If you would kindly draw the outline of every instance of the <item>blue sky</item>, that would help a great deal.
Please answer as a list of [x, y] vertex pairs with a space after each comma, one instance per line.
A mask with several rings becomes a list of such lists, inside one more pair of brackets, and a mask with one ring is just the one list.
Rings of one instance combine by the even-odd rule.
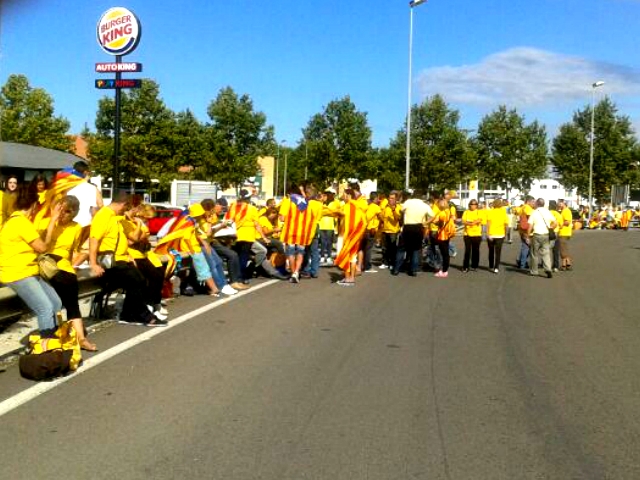
[[[143, 76], [158, 80], [165, 103], [175, 111], [191, 108], [201, 121], [207, 121], [206, 108], [220, 89], [228, 85], [252, 97], [256, 109], [265, 112], [279, 139], [290, 145], [297, 143], [309, 118], [333, 99], [349, 94], [359, 109], [367, 112], [375, 146], [384, 146], [404, 123], [407, 98], [409, 9], [407, 0], [296, 1], [288, 0], [198, 0], [172, 1], [1, 0], [0, 83], [11, 73], [25, 73], [34, 87], [42, 87], [54, 97], [56, 113], [70, 119], [73, 132], [79, 132], [86, 122], [92, 129], [98, 100], [105, 93], [94, 89], [94, 79], [113, 77], [94, 73], [94, 62], [113, 61], [95, 42], [95, 26], [102, 13], [112, 6], [124, 6], [134, 11], [142, 22], [143, 35], [137, 50], [123, 59], [144, 64]], [[480, 119], [501, 104], [517, 108], [530, 121], [537, 119], [547, 125], [550, 135], [577, 110], [590, 102], [590, 84], [599, 79], [607, 83], [597, 93], [609, 95], [640, 131], [640, 42], [637, 28], [640, 17], [640, 0], [430, 0], [414, 10], [413, 102], [417, 102], [434, 93], [441, 93], [450, 104], [461, 111], [461, 127], [474, 130]], [[126, 74], [129, 79], [141, 74]]]

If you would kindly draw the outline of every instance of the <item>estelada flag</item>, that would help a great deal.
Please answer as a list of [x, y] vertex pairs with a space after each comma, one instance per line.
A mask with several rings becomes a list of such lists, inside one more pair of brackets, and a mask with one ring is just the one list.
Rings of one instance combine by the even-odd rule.
[[335, 260], [335, 264], [344, 271], [348, 270], [350, 264], [359, 251], [361, 242], [366, 228], [366, 216], [362, 210], [355, 201], [351, 200], [344, 206], [344, 215], [343, 220], [344, 228], [343, 245]]
[[225, 215], [225, 220], [230, 220], [234, 222], [236, 226], [236, 228], [241, 226], [247, 214], [249, 206], [247, 203], [241, 202], [237, 202], [232, 204], [228, 210]]
[[36, 226], [41, 220], [50, 216], [52, 206], [62, 198], [69, 190], [86, 181], [83, 175], [72, 167], [66, 167], [56, 173], [50, 188], [46, 191], [44, 200], [37, 210], [34, 214], [32, 220]]
[[284, 199], [280, 207], [280, 215], [284, 221], [280, 238], [283, 243], [291, 245], [307, 246], [312, 243], [316, 226], [322, 211], [321, 208], [316, 209], [311, 207], [311, 201], [308, 201], [299, 195], [290, 195], [290, 197]]
[[168, 232], [163, 238], [159, 240], [153, 251], [159, 255], [165, 255], [169, 258], [166, 270], [166, 276], [170, 277], [175, 269], [176, 263], [174, 252], [181, 252], [192, 251], [190, 240], [195, 229], [196, 225], [196, 220], [189, 216], [189, 210], [185, 209], [175, 220]]

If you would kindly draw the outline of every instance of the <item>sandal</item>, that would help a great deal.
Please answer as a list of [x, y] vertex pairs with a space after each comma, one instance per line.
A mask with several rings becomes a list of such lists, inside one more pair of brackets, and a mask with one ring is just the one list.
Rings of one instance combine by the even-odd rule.
[[83, 350], [93, 352], [98, 351], [98, 347], [87, 339], [85, 338], [80, 341], [79, 340], [80, 348]]

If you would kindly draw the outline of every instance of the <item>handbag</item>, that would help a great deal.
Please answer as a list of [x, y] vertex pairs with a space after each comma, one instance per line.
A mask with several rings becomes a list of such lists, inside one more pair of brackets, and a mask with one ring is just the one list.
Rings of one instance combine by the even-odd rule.
[[120, 238], [120, 230], [118, 227], [118, 233], [117, 237], [116, 244], [114, 251], [104, 251], [99, 253], [97, 257], [97, 262], [103, 269], [107, 270], [113, 268], [115, 265], [115, 254], [117, 251]]
[[22, 355], [19, 360], [19, 370], [22, 377], [31, 380], [38, 381], [52, 379], [67, 374], [70, 370], [69, 366], [72, 352], [68, 350], [54, 350], [36, 354], [30, 354]]
[[78, 342], [77, 334], [70, 321], [62, 322], [60, 327], [56, 330], [54, 338], [43, 338], [38, 334], [33, 334], [29, 336], [29, 341], [30, 349], [29, 353], [37, 355], [56, 350], [70, 351], [71, 355], [68, 366], [71, 371], [76, 371], [82, 360], [82, 354], [80, 346]]
[[546, 227], [547, 227], [548, 231], [549, 240], [551, 241], [555, 241], [557, 237], [556, 233], [554, 229], [550, 228], [546, 221], [546, 220], [543, 215], [542, 217], [544, 222]]
[[42, 278], [47, 281], [51, 280], [59, 271], [58, 265], [57, 264], [59, 257], [57, 258], [53, 255], [44, 253], [38, 256], [37, 261], [39, 269], [39, 273]]

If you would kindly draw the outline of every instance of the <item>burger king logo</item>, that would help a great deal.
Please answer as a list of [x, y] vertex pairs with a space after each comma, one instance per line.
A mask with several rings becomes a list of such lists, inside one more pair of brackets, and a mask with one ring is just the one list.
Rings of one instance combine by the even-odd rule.
[[111, 55], [126, 55], [132, 52], [138, 45], [141, 35], [141, 26], [139, 21], [133, 12], [123, 7], [113, 7], [105, 12], [101, 17], [97, 25], [97, 40], [102, 49], [107, 53]]

